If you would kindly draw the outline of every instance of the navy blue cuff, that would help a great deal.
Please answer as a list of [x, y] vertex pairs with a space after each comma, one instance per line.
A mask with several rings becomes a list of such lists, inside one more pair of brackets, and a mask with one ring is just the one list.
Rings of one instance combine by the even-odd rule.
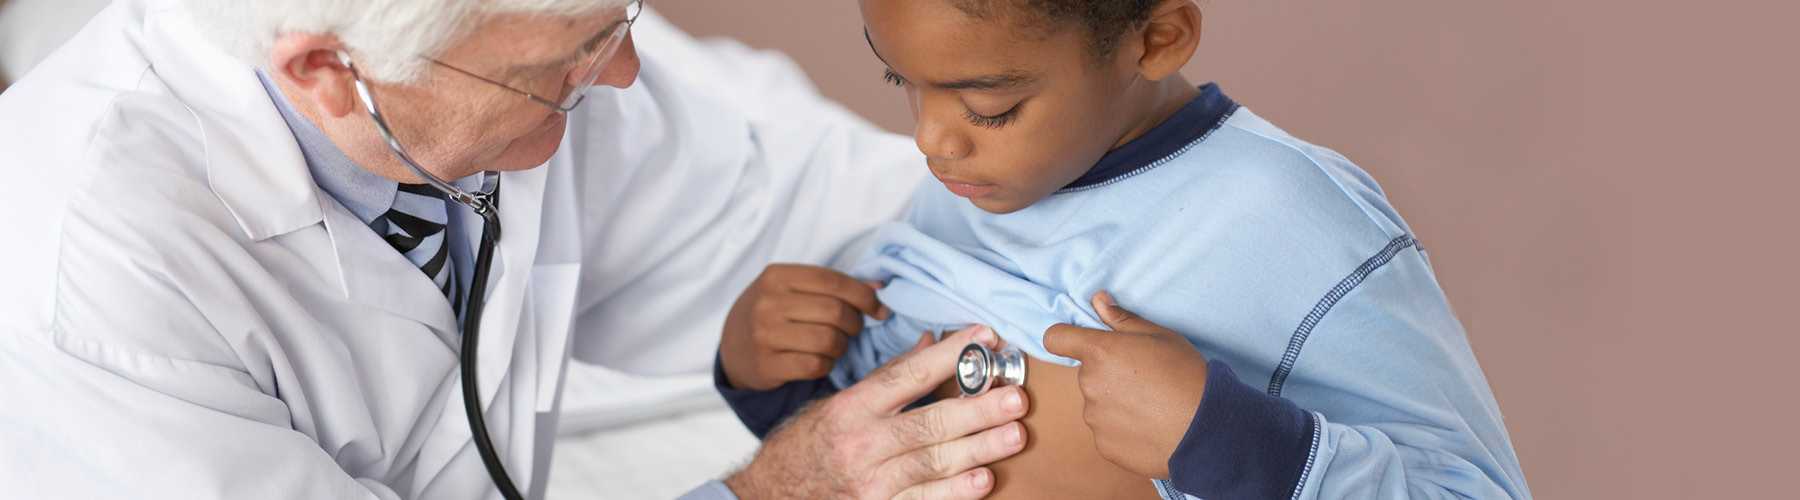
[[1282, 398], [1270, 395], [1240, 381], [1226, 363], [1210, 361], [1205, 390], [1193, 421], [1168, 463], [1174, 486], [1181, 492], [1210, 500], [1257, 499], [1291, 499], [1313, 454], [1315, 424], [1313, 414]]
[[715, 387], [742, 423], [759, 439], [763, 438], [777, 425], [812, 401], [836, 393], [836, 387], [825, 378], [789, 382], [772, 390], [764, 391], [737, 389], [731, 387], [725, 376], [717, 354], [715, 354], [713, 377]]

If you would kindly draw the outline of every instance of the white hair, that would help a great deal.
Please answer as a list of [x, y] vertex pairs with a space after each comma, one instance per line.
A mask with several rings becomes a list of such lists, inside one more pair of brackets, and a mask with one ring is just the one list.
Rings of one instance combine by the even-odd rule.
[[553, 16], [575, 16], [621, 6], [632, 0], [187, 0], [198, 27], [225, 50], [258, 67], [268, 68], [271, 48], [279, 37], [298, 32], [334, 35], [348, 46], [360, 72], [365, 78], [402, 83], [417, 82], [425, 73], [429, 63], [420, 57], [438, 57], [477, 24], [492, 15], [520, 13]]

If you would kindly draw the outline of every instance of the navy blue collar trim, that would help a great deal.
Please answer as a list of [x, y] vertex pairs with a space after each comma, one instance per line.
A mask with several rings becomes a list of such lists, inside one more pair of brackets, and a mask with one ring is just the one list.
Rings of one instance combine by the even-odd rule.
[[1077, 190], [1105, 184], [1144, 171], [1189, 148], [1194, 144], [1203, 140], [1227, 120], [1240, 107], [1219, 89], [1215, 82], [1200, 86], [1200, 94], [1164, 121], [1141, 136], [1105, 154], [1087, 173], [1063, 188], [1063, 190]]

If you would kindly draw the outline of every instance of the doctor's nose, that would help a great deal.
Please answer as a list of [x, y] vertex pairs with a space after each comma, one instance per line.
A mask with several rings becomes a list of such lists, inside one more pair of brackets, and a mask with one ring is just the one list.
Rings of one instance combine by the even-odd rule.
[[[628, 32], [620, 45], [594, 82], [594, 85], [604, 85], [622, 89], [630, 87], [635, 82], [640, 70], [640, 59], [635, 49], [634, 34]], [[569, 83], [574, 84], [581, 76], [572, 72], [567, 76]]]

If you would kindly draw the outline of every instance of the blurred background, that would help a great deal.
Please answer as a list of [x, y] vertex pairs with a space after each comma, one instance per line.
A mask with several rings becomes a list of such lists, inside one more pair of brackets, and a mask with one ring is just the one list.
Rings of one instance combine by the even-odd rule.
[[[1800, 307], [1800, 267], [1794, 259], [1800, 235], [1795, 116], [1800, 110], [1800, 41], [1790, 26], [1800, 15], [1800, 4], [1781, 2], [1712, 2], [1561, 0], [1458, 2], [1418, 0], [1208, 0], [1201, 50], [1184, 72], [1193, 82], [1217, 81], [1229, 95], [1300, 138], [1336, 149], [1373, 174], [1422, 239], [1494, 389], [1533, 492], [1539, 498], [1784, 497], [1800, 440], [1789, 427], [1800, 402], [1794, 371], [1800, 330], [1787, 316]], [[597, 385], [590, 397], [613, 402], [614, 411], [572, 416], [570, 445], [559, 449], [551, 497], [591, 495], [621, 481], [680, 483], [690, 477], [592, 473], [645, 461], [637, 450], [675, 446], [729, 448], [727, 457], [685, 462], [702, 479], [738, 462], [754, 445], [695, 381], [643, 381], [615, 375], [571, 380], [571, 391]], [[848, 0], [650, 0], [650, 5], [694, 36], [732, 37], [752, 47], [784, 51], [806, 70], [823, 93], [893, 132], [911, 133], [904, 97], [884, 83], [863, 39], [856, 2]], [[607, 391], [664, 385], [657, 412], [640, 412], [648, 400], [611, 397]], [[0, 15], [0, 57], [31, 49], [16, 43], [17, 15]], [[622, 431], [647, 424], [682, 437], [679, 443]], [[12, 0], [15, 14], [21, 4], [107, 3], [103, 0]], [[646, 490], [607, 490], [613, 498], [636, 498]], [[0, 64], [0, 78], [25, 70]]]

